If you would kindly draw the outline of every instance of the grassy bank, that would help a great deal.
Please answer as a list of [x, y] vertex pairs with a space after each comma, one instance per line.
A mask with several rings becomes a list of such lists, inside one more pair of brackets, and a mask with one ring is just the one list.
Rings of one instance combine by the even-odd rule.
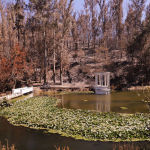
[[108, 141], [108, 140], [113, 141], [121, 141], [125, 140], [130, 141], [128, 140], [136, 141], [149, 140], [150, 131], [149, 127], [150, 121], [150, 114], [145, 114], [141, 113], [130, 115], [122, 115], [118, 113], [112, 113], [114, 112], [106, 113], [100, 113], [95, 111], [83, 110], [75, 110], [57, 108], [56, 106], [60, 100], [54, 98], [46, 97], [34, 97], [23, 101], [19, 101], [15, 102], [13, 106], [5, 108], [0, 111], [0, 115], [6, 116], [11, 123], [15, 125], [21, 125], [32, 128], [39, 129], [46, 129], [46, 132], [54, 133], [58, 133], [64, 136], [68, 136], [72, 137], [76, 139], [95, 140]]
[[[41, 95], [58, 95], [71, 94], [92, 94], [95, 92], [91, 91], [71, 91], [67, 90], [69, 91], [59, 91], [61, 92], [55, 91], [42, 91], [37, 94]], [[36, 93], [35, 94], [36, 96]]]

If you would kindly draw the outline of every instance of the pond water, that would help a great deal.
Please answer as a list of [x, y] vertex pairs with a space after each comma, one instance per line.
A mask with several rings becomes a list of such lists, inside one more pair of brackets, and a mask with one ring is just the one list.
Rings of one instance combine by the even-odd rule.
[[[0, 140], [2, 144], [6, 145], [6, 140], [4, 139], [8, 139], [10, 147], [14, 143], [17, 150], [56, 150], [55, 145], [58, 149], [59, 145], [61, 148], [65, 146], [69, 146], [70, 150], [93, 150], [91, 149], [98, 150], [112, 150], [113, 148], [113, 143], [117, 148], [115, 149], [118, 149], [118, 143], [108, 142], [104, 142], [96, 141], [98, 142], [90, 141], [76, 140], [72, 138], [67, 137], [63, 137], [58, 134], [46, 134], [45, 135], [44, 130], [35, 130], [20, 126], [14, 126], [10, 124], [9, 123], [4, 117], [0, 117]], [[58, 107], [64, 108], [77, 109], [85, 109], [96, 110], [101, 112], [110, 111], [125, 113], [145, 112], [149, 112], [148, 111], [145, 107], [145, 103], [141, 101], [143, 97], [141, 91], [139, 97], [136, 92], [132, 91], [127, 91], [129, 92], [120, 92], [112, 93], [110, 95], [106, 95], [84, 94], [70, 94], [55, 96], [58, 98], [62, 99], [61, 103], [58, 104]], [[144, 142], [135, 142], [133, 143], [136, 148], [137, 144], [140, 147], [144, 147], [146, 144], [146, 147], [150, 148], [150, 142], [146, 141], [142, 141]], [[124, 141], [119, 144], [124, 145]], [[127, 109], [122, 109], [119, 107], [123, 107]], [[128, 144], [133, 144], [129, 142]]]
[[55, 97], [62, 99], [62, 100], [58, 105], [59, 108], [80, 109], [84, 109], [95, 110], [101, 112], [110, 112], [129, 113], [134, 113], [139, 112], [144, 113], [148, 113], [148, 110], [145, 105], [145, 104], [146, 103], [141, 100], [144, 99], [143, 92], [141, 91], [138, 92], [138, 94], [134, 91], [124, 91], [122, 92], [118, 92], [112, 93], [108, 95], [104, 95], [88, 94], [69, 94], [58, 96]]
[[[47, 134], [43, 133], [43, 130], [37, 130], [31, 129], [24, 127], [18, 126], [14, 126], [10, 124], [9, 123], [4, 117], [0, 117], [0, 140], [4, 146], [5, 144], [6, 146], [6, 138], [8, 141], [9, 146], [12, 146], [10, 145], [15, 144], [16, 149], [19, 150], [56, 150], [55, 145], [58, 149], [59, 145], [61, 148], [65, 146], [69, 146], [70, 150], [112, 150], [113, 148], [113, 143], [116, 147], [117, 146], [116, 150], [118, 150], [118, 148], [119, 143], [108, 142], [104, 142], [96, 141], [98, 142], [90, 141], [76, 140], [72, 138], [67, 137], [63, 137], [57, 134]], [[143, 147], [146, 145], [146, 147], [150, 148], [150, 142], [146, 141], [142, 142], [134, 142], [134, 147], [138, 146]], [[132, 145], [132, 142], [128, 142], [128, 144]], [[120, 142], [121, 145], [125, 144], [123, 143], [125, 142]]]

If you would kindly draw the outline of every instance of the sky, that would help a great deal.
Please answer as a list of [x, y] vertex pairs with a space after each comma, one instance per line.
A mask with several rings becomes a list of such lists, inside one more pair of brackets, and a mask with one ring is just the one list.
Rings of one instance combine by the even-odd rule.
[[[81, 11], [79, 10], [83, 9], [84, 0], [75, 0], [73, 1], [74, 11]], [[126, 18], [126, 14], [127, 10], [128, 6], [127, 8], [127, 2], [128, 4], [130, 0], [123, 0], [123, 4], [124, 14], [124, 20]], [[150, 2], [150, 0], [146, 0], [146, 4], [147, 6]], [[26, 3], [30, 1], [29, 0], [25, 0]], [[141, 18], [144, 18], [144, 14], [143, 12], [143, 17]], [[70, 0], [68, 0], [68, 1], [69, 1]], [[108, 0], [106, 0], [106, 1], [107, 1]]]
[[[73, 1], [74, 7], [75, 12], [76, 11], [81, 11], [79, 10], [83, 9], [84, 0], [75, 0]], [[123, 4], [124, 14], [124, 18], [125, 20], [127, 10], [128, 8], [127, 4], [128, 4], [130, 0], [123, 0]], [[150, 0], [146, 0], [146, 4], [147, 6], [150, 2]], [[144, 18], [144, 14], [143, 12], [143, 17], [141, 18]], [[106, 0], [106, 1], [107, 1], [108, 0]]]
[[[73, 1], [74, 7], [75, 12], [76, 11], [81, 11], [79, 10], [83, 9], [84, 0], [75, 0]], [[123, 0], [123, 8], [127, 9], [127, 3], [130, 1], [128, 0]], [[146, 4], [146, 5], [150, 3], [150, 0], [145, 0], [147, 1]], [[29, 0], [25, 0], [26, 3], [30, 1]], [[107, 1], [108, 0], [106, 0], [106, 1]]]
[[79, 11], [83, 8], [84, 0], [74, 0], [73, 5], [74, 3], [74, 7], [76, 11], [78, 10]]
[[[74, 0], [73, 4], [74, 3], [75, 10], [78, 10], [79, 11], [83, 8], [84, 0]], [[129, 0], [122, 0], [124, 1], [123, 4], [123, 8], [127, 8], [127, 2], [128, 4]], [[147, 1], [146, 4], [146, 5], [150, 3], [150, 0], [145, 0]]]

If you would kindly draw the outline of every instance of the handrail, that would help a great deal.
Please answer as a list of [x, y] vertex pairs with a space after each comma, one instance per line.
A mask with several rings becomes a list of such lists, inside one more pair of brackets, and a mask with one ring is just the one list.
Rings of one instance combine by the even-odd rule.
[[17, 97], [30, 92], [33, 92], [33, 86], [31, 87], [26, 87], [14, 89], [12, 89], [12, 94], [10, 95], [8, 95], [1, 97], [0, 98], [1, 101], [3, 98], [10, 99]]

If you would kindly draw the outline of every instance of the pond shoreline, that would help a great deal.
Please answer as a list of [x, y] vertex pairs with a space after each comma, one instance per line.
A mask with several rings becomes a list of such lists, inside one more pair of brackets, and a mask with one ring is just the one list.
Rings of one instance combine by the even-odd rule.
[[[67, 84], [65, 85], [44, 85], [46, 86], [42, 85], [37, 85], [35, 86], [34, 84], [34, 92], [46, 92], [55, 93], [53, 94], [58, 93], [62, 93], [60, 92], [64, 93], [66, 92], [67, 93], [89, 93], [87, 92], [92, 93], [90, 92], [94, 93], [94, 90], [92, 85], [80, 85], [82, 86], [78, 85]], [[150, 89], [150, 86], [134, 86], [126, 87], [122, 87], [118, 90], [116, 86], [116, 88], [111, 86], [111, 88], [110, 86], [112, 92], [123, 91], [134, 91], [145, 90]]]
[[[51, 94], [61, 94], [82, 93], [94, 93], [94, 88], [93, 90], [92, 85], [85, 85], [87, 84], [79, 85], [80, 84], [75, 85], [71, 84], [59, 85], [47, 85], [37, 84], [33, 84], [33, 93], [42, 93], [46, 92], [47, 94], [47, 92]], [[114, 86], [112, 89], [111, 87], [111, 92], [126, 91], [137, 91], [145, 89], [144, 90], [150, 89], [150, 86], [131, 86], [129, 87], [120, 87], [122, 88], [118, 90], [117, 87], [115, 90]], [[4, 96], [6, 96], [6, 95], [11, 93], [11, 91], [7, 91], [5, 92], [1, 92], [0, 94], [0, 98]]]
[[118, 143], [123, 142], [150, 142], [150, 141], [149, 137], [148, 139], [144, 139], [140, 138], [139, 139], [135, 138], [125, 140], [121, 140], [120, 138], [114, 140], [102, 139], [90, 139], [83, 137], [79, 135], [71, 135], [64, 133], [66, 132], [61, 132], [61, 130], [54, 130], [50, 129], [48, 132], [46, 128], [40, 128], [30, 127], [26, 125], [22, 124], [15, 124], [10, 121], [8, 116], [6, 116], [0, 115], [0, 117], [4, 117], [10, 124], [17, 127], [17, 126], [19, 127], [23, 127], [36, 130], [41, 131], [43, 131], [43, 133], [48, 134], [48, 133], [53, 134], [57, 134], [63, 137], [73, 138], [73, 139], [77, 140], [81, 140], [89, 142], [113, 142], [117, 143], [120, 142]]
[[[148, 136], [150, 131], [144, 131], [146, 128], [142, 125], [150, 122], [150, 120], [147, 120], [147, 117], [150, 117], [150, 114], [145, 114], [141, 113], [132, 115], [132, 116], [127, 115], [122, 117], [119, 113], [100, 113], [95, 111], [83, 110], [75, 110], [77, 111], [66, 109], [59, 109], [55, 107], [60, 100], [52, 98], [38, 98], [36, 97], [29, 100], [17, 102], [13, 106], [9, 108], [5, 108], [0, 114], [6, 117], [7, 116], [9, 122], [14, 125], [20, 126], [20, 125], [31, 128], [38, 129], [47, 129], [47, 133], [57, 133], [67, 137], [67, 136], [72, 137], [76, 139], [82, 139], [91, 141], [117, 141], [115, 142], [124, 141], [141, 141], [150, 140]], [[124, 132], [125, 129], [130, 131]], [[38, 109], [33, 108], [38, 106]], [[128, 122], [127, 124], [122, 122]], [[127, 126], [129, 122], [129, 127]], [[44, 111], [43, 109], [44, 106]], [[133, 130], [132, 128], [133, 125]]]
[[[68, 146], [70, 150], [93, 150], [91, 149], [98, 150], [102, 149], [105, 150], [112, 150], [116, 147], [117, 150], [120, 144], [123, 148], [124, 144], [129, 145], [133, 145], [135, 149], [138, 145], [138, 147], [145, 147], [150, 148], [150, 142], [146, 141], [132, 142], [108, 142], [94, 141], [76, 140], [72, 138], [68, 137], [63, 137], [58, 134], [43, 134], [43, 131], [37, 130], [35, 130], [19, 126], [19, 127], [11, 125], [4, 117], [0, 117], [0, 122], [3, 124], [0, 124], [1, 133], [0, 140], [2, 144], [7, 145], [7, 143], [5, 139], [8, 139], [9, 145], [15, 144], [15, 148], [18, 150], [35, 150], [39, 149], [50, 150], [56, 150], [54, 146], [58, 147], [60, 146], [61, 150], [64, 146]], [[29, 144], [29, 140], [31, 140], [30, 142], [30, 146]], [[19, 134], [22, 133], [21, 135]], [[43, 147], [44, 144], [44, 149]]]

